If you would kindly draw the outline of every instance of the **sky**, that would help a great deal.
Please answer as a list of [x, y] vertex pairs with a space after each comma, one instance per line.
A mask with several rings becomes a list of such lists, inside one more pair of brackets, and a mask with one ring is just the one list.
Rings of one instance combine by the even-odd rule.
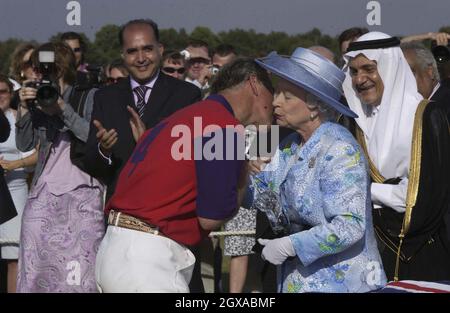
[[380, 25], [367, 25], [367, 15], [374, 11], [366, 8], [370, 0], [79, 0], [81, 25], [68, 25], [66, 19], [70, 11], [65, 8], [71, 0], [0, 0], [0, 40], [15, 38], [30, 40], [45, 41], [55, 33], [65, 31], [83, 32], [93, 40], [95, 33], [105, 24], [121, 24], [131, 19], [140, 18], [151, 18], [157, 22], [160, 28], [185, 28], [189, 33], [197, 26], [206, 26], [216, 32], [237, 28], [246, 29], [253, 29], [257, 32], [283, 31], [289, 34], [304, 33], [316, 27], [324, 33], [335, 37], [344, 29], [355, 26], [363, 26], [372, 30], [381, 31], [394, 35], [408, 35], [436, 31], [442, 26], [450, 25], [450, 0], [378, 0], [380, 7]]

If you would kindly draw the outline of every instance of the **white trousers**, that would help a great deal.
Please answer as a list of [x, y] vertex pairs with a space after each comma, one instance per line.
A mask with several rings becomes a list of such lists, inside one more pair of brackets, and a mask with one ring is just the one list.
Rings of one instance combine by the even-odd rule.
[[95, 270], [97, 285], [100, 292], [108, 293], [139, 292], [162, 292], [166, 293], [189, 292], [189, 284], [194, 266], [195, 258], [191, 251], [182, 245], [166, 237], [109, 225], [105, 235], [100, 245], [96, 260], [96, 266]]

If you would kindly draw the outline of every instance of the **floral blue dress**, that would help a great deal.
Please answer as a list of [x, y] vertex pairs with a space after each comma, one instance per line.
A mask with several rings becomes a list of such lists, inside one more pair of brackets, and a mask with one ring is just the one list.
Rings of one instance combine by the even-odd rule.
[[374, 234], [371, 211], [370, 184], [367, 164], [360, 147], [349, 131], [338, 124], [327, 122], [321, 125], [304, 145], [300, 146], [300, 137], [296, 132], [282, 142], [273, 159], [262, 172], [252, 178], [251, 191], [253, 195], [253, 207], [266, 212], [274, 230], [283, 236], [289, 235], [297, 255], [293, 258], [288, 258], [278, 269], [279, 290], [292, 293], [305, 292], [366, 292], [384, 287], [386, 279]]

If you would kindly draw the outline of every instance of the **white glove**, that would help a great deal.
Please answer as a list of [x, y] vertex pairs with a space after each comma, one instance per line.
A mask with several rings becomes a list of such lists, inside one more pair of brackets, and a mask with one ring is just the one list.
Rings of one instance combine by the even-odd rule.
[[262, 251], [262, 258], [267, 261], [275, 265], [279, 265], [283, 263], [288, 257], [292, 257], [297, 256], [291, 240], [288, 235], [284, 237], [271, 240], [265, 239], [258, 239], [258, 242], [264, 247]]

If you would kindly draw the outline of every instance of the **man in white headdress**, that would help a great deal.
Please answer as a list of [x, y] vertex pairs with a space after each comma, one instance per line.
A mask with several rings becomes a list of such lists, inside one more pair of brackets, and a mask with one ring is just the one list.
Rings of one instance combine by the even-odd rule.
[[418, 92], [415, 78], [399, 46], [400, 42], [397, 38], [378, 32], [369, 32], [350, 45], [344, 57], [346, 62], [345, 70], [346, 76], [343, 87], [346, 98], [351, 109], [358, 114], [357, 123], [357, 137], [369, 159], [372, 182], [371, 186], [372, 200], [374, 206], [373, 217], [383, 263], [388, 279], [407, 279], [433, 281], [450, 280], [450, 247], [443, 216], [448, 212], [450, 204], [450, 137], [447, 118], [443, 110], [423, 98]]

